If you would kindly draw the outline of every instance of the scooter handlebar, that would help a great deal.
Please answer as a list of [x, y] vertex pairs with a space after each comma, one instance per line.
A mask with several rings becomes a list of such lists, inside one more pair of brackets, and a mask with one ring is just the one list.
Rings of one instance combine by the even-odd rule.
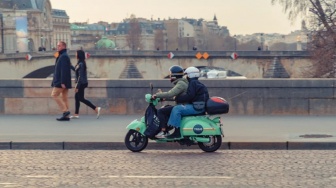
[[152, 99], [152, 95], [150, 94], [146, 94], [145, 97], [146, 102], [150, 103], [154, 103], [152, 104], [157, 105], [161, 99], [159, 98]]

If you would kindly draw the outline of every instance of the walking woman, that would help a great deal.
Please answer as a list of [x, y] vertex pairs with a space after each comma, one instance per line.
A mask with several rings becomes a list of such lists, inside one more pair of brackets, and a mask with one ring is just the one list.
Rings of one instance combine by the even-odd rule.
[[75, 97], [75, 114], [69, 118], [73, 119], [77, 119], [79, 118], [79, 114], [80, 102], [84, 103], [95, 111], [97, 115], [97, 119], [98, 119], [100, 115], [101, 107], [97, 107], [90, 102], [89, 100], [85, 99], [84, 95], [85, 91], [85, 88], [88, 87], [87, 72], [87, 68], [85, 58], [85, 52], [82, 50], [77, 50], [76, 56], [78, 61], [75, 67], [76, 78]]

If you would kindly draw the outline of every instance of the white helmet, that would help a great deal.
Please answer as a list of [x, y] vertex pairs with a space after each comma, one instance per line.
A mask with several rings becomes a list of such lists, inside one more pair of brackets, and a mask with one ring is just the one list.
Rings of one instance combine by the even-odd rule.
[[191, 67], [187, 68], [184, 72], [184, 74], [188, 74], [186, 75], [190, 78], [196, 78], [200, 77], [200, 73], [199, 69], [198, 69], [195, 67]]

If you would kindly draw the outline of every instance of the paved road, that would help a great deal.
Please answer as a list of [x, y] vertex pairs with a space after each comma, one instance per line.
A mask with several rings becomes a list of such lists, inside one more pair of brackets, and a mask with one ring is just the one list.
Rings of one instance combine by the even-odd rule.
[[[0, 115], [0, 141], [89, 141], [122, 142], [126, 133], [126, 126], [135, 119], [139, 119], [142, 115], [113, 115], [103, 116], [97, 120], [93, 115], [82, 116], [78, 119], [67, 122], [59, 122], [55, 120], [57, 116], [31, 115]], [[223, 129], [225, 134], [224, 141], [239, 142], [255, 142], [270, 141], [274, 142], [293, 141], [331, 141], [336, 142], [336, 117], [330, 116], [227, 116], [223, 115], [222, 120], [224, 125]], [[299, 137], [308, 134], [330, 135], [333, 137], [321, 138], [314, 138], [312, 139]]]
[[[72, 120], [69, 122], [59, 122], [54, 119], [58, 116], [30, 115], [0, 115], [0, 142], [10, 142], [14, 143], [19, 142], [108, 142], [115, 142], [122, 143], [127, 132], [126, 127], [129, 123], [135, 119], [139, 119], [142, 115], [103, 115], [99, 120], [92, 115], [81, 116], [80, 119]], [[233, 143], [237, 143], [242, 142], [246, 143], [261, 142], [274, 143], [278, 142], [284, 144], [288, 142], [293, 143], [297, 142], [302, 143], [312, 142], [317, 143], [322, 142], [336, 149], [336, 117], [330, 116], [235, 116], [223, 115], [222, 119], [224, 126], [223, 128], [225, 136], [222, 142]], [[301, 136], [308, 136], [313, 134], [313, 138], [306, 138]]]
[[294, 151], [282, 150], [277, 151], [263, 150], [223, 150], [213, 153], [206, 153], [196, 150], [149, 150], [139, 153], [135, 153], [125, 150], [104, 151], [100, 150], [78, 151], [61, 150], [53, 151], [27, 150], [2, 150], [0, 161], [0, 187], [45, 187], [88, 188], [97, 187], [104, 188], [111, 187], [115, 188], [124, 187], [184, 187], [210, 188], [235, 187], [303, 187], [308, 188], [325, 187], [336, 188], [336, 162], [335, 157], [336, 151], [318, 151], [298, 150]]

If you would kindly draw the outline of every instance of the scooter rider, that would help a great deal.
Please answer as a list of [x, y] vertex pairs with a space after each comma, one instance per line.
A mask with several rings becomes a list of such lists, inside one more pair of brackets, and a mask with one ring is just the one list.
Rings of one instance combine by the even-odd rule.
[[[177, 103], [181, 103], [183, 104], [176, 105], [173, 109], [170, 115], [169, 122], [168, 120], [168, 125], [171, 126], [175, 127], [175, 130], [173, 134], [168, 136], [168, 138], [179, 138], [181, 137], [180, 130], [180, 125], [182, 116], [189, 115], [194, 115], [201, 114], [205, 112], [205, 104], [206, 102], [209, 98], [209, 94], [206, 86], [199, 81], [198, 79], [200, 75], [200, 70], [195, 67], [188, 67], [184, 72], [187, 76], [187, 80], [189, 81], [188, 88], [186, 94], [177, 96], [176, 95], [175, 100]], [[202, 106], [198, 110], [193, 104], [200, 103], [204, 105]]]
[[[188, 80], [185, 78], [183, 78], [184, 72], [183, 68], [181, 66], [175, 65], [171, 67], [170, 66], [169, 72], [170, 70], [170, 80], [174, 85], [174, 87], [167, 92], [161, 92], [157, 93], [152, 96], [153, 99], [157, 98], [157, 97], [162, 99], [169, 100], [173, 101], [174, 99], [173, 98], [182, 94], [185, 94], [187, 90], [188, 86]], [[160, 121], [161, 132], [160, 132], [154, 137], [159, 138], [165, 138], [167, 135], [166, 128], [169, 117], [172, 110], [174, 106], [167, 106], [157, 110], [157, 115]]]

